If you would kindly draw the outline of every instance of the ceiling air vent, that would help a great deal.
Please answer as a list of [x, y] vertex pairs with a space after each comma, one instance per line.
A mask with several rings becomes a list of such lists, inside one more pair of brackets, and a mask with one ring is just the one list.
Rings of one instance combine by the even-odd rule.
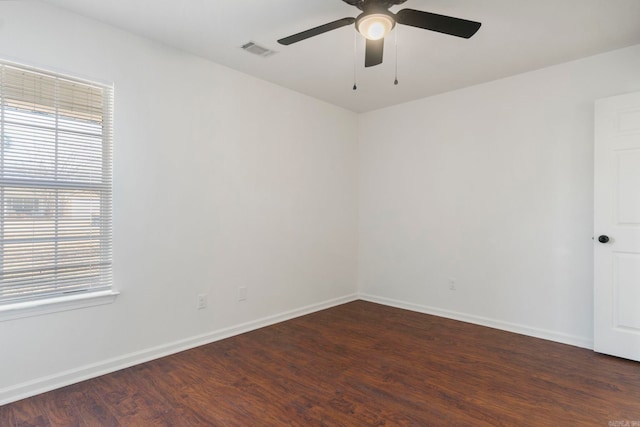
[[242, 44], [242, 49], [253, 54], [263, 57], [269, 57], [277, 52], [261, 46], [251, 41], [243, 45]]

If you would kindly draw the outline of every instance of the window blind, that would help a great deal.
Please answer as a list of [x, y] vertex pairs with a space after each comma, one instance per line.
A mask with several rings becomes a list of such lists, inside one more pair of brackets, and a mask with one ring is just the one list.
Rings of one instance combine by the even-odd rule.
[[0, 61], [0, 304], [5, 304], [67, 295], [73, 293], [110, 290], [112, 282], [112, 88]]

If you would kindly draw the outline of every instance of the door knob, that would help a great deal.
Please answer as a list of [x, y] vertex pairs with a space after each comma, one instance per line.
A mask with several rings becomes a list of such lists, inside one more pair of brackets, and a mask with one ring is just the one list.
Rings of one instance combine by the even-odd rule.
[[610, 239], [609, 238], [607, 235], [601, 235], [598, 237], [598, 241], [601, 243], [608, 243]]

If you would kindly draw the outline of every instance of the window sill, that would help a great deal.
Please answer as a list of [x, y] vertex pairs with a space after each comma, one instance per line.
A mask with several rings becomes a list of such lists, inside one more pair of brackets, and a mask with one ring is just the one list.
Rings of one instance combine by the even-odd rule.
[[92, 292], [84, 294], [79, 294], [40, 300], [23, 302], [0, 306], [0, 322], [22, 318], [78, 309], [94, 306], [109, 304], [113, 303], [119, 294], [117, 291], [110, 290], [108, 291]]

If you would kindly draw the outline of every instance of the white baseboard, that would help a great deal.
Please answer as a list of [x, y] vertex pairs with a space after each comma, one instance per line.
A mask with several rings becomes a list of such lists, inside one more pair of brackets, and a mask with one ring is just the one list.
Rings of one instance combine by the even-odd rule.
[[360, 299], [371, 302], [484, 326], [589, 349], [593, 349], [593, 341], [585, 338], [472, 315], [366, 294], [352, 294], [296, 309], [226, 328], [121, 356], [19, 384], [6, 388], [0, 389], [0, 406], [25, 398], [66, 386], [173, 354], [254, 330], [325, 309]]
[[533, 337], [593, 350], [593, 339], [556, 332], [493, 319], [422, 305], [366, 294], [359, 294], [359, 298], [363, 300], [403, 309], [465, 322]]
[[356, 294], [352, 294], [319, 303], [273, 315], [227, 328], [188, 338], [91, 364], [49, 376], [43, 377], [6, 388], [0, 389], [0, 406], [9, 403], [106, 374], [203, 345], [261, 328], [359, 299]]

